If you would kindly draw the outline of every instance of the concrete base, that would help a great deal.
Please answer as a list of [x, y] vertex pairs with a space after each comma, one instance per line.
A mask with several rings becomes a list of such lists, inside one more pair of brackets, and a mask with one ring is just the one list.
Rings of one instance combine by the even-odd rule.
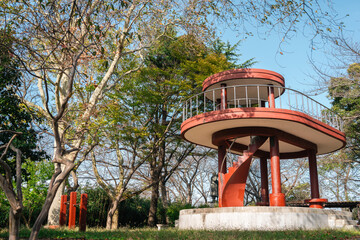
[[339, 228], [336, 223], [336, 219], [342, 219], [351, 220], [351, 212], [295, 207], [257, 207], [234, 207], [214, 208], [192, 209], [180, 210], [179, 229], [224, 230], [292, 230], [301, 229], [308, 230], [332, 228]]

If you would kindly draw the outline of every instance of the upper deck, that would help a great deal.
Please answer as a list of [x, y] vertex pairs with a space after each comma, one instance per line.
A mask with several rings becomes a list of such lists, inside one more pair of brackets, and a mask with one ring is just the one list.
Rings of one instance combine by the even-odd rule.
[[[192, 143], [216, 149], [221, 141], [231, 145], [234, 152], [240, 152], [248, 146], [250, 140], [248, 136], [255, 135], [262, 135], [267, 136], [276, 135], [283, 136], [280, 140], [280, 146], [281, 158], [292, 158], [306, 156], [306, 149], [315, 148], [318, 154], [330, 153], [344, 147], [346, 143], [345, 135], [342, 131], [343, 127], [343, 122], [341, 118], [325, 106], [300, 92], [284, 87], [285, 83], [284, 79], [281, 75], [271, 71], [258, 69], [235, 69], [213, 75], [205, 80], [203, 86], [203, 92], [192, 97], [185, 102], [183, 110], [183, 122], [181, 126], [181, 136]], [[269, 144], [264, 144], [262, 148], [258, 151], [258, 155], [267, 156], [269, 152]]]

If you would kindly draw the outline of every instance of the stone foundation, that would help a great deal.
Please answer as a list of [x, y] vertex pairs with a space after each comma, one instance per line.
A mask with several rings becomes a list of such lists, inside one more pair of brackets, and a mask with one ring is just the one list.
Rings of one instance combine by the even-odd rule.
[[350, 212], [320, 209], [295, 207], [258, 207], [231, 207], [215, 208], [189, 209], [181, 210], [179, 220], [179, 229], [217, 230], [262, 230], [266, 231], [281, 230], [294, 230], [301, 229], [305, 230], [324, 229], [344, 227], [339, 225], [338, 223], [345, 221], [351, 225], [352, 221]]

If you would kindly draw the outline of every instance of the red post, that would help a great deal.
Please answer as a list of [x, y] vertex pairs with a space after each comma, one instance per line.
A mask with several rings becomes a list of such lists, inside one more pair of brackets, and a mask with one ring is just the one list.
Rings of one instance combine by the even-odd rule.
[[269, 197], [268, 180], [268, 176], [267, 159], [265, 158], [260, 158], [260, 162], [261, 180], [261, 195], [262, 205], [264, 205], [268, 206], [269, 204]]
[[79, 221], [79, 230], [83, 232], [87, 231], [86, 230], [86, 221], [87, 209], [87, 205], [88, 195], [86, 194], [81, 194], [80, 206]]
[[319, 198], [320, 196], [319, 192], [318, 177], [317, 169], [316, 156], [316, 152], [313, 150], [308, 150], [309, 169], [310, 175], [311, 194], [311, 198]]
[[269, 108], [275, 108], [275, 102], [274, 89], [273, 87], [269, 87], [268, 92], [268, 96]]
[[317, 167], [316, 156], [316, 151], [312, 149], [311, 148], [308, 152], [309, 168], [310, 176], [311, 194], [311, 198], [309, 202], [310, 209], [311, 208], [323, 208], [323, 204], [327, 202], [327, 199], [321, 199], [320, 197], [318, 179]]
[[71, 229], [75, 228], [76, 210], [76, 206], [77, 194], [76, 192], [72, 192], [70, 193], [69, 210], [69, 221], [68, 225], [69, 229]]
[[227, 109], [227, 91], [226, 86], [228, 85], [224, 84], [221, 84], [221, 105], [220, 109], [222, 110]]
[[66, 224], [66, 220], [67, 204], [66, 206], [67, 202], [67, 195], [62, 195], [61, 198], [60, 210], [59, 225], [61, 226], [65, 226]]
[[218, 169], [219, 173], [223, 173], [225, 174], [227, 170], [226, 167], [226, 147], [224, 145], [220, 145], [219, 147], [218, 145]]
[[285, 196], [281, 191], [281, 180], [280, 165], [279, 148], [279, 144], [278, 139], [275, 135], [274, 137], [270, 137], [270, 148], [271, 166], [272, 188], [272, 194], [270, 194], [270, 206], [285, 206]]

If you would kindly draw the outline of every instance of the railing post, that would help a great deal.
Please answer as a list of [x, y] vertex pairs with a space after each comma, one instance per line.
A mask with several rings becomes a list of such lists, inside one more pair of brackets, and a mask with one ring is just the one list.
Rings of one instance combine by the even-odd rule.
[[72, 192], [70, 193], [69, 210], [69, 221], [68, 225], [69, 229], [71, 229], [75, 228], [76, 210], [76, 202], [77, 194], [76, 192]]
[[83, 232], [87, 231], [86, 230], [86, 222], [87, 208], [88, 194], [81, 194], [80, 206], [79, 221], [79, 230]]
[[274, 87], [270, 86], [269, 85], [268, 92], [268, 96], [269, 108], [275, 108], [275, 102], [274, 91]]
[[61, 197], [60, 212], [59, 223], [60, 227], [65, 226], [66, 224], [66, 220], [67, 204], [67, 195], [62, 195]]
[[227, 90], [226, 86], [228, 85], [225, 84], [221, 84], [221, 104], [220, 109], [223, 110], [227, 109]]

